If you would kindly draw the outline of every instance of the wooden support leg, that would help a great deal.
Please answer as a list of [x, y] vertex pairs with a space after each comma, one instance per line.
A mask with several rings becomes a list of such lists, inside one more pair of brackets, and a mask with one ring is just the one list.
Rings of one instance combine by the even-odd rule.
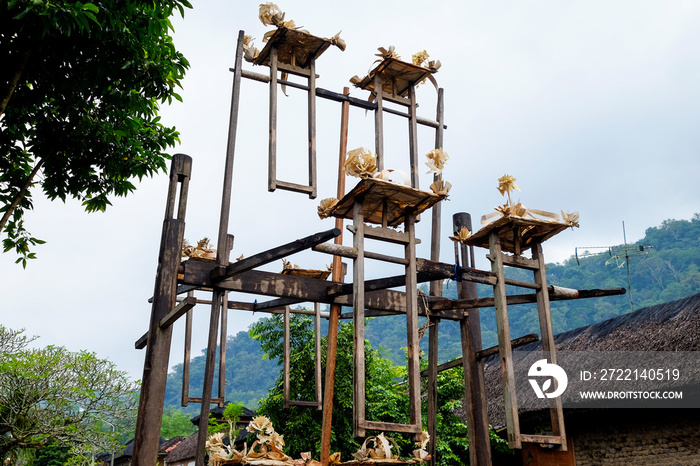
[[[134, 454], [132, 460], [134, 465], [151, 466], [155, 463], [159, 446], [160, 435], [172, 333], [172, 325], [164, 329], [159, 326], [160, 320], [172, 310], [176, 303], [176, 281], [184, 234], [188, 184], [190, 179], [192, 158], [183, 154], [177, 154], [172, 158], [170, 177], [169, 193], [162, 233], [149, 331], [145, 358], [134, 443]], [[180, 184], [180, 194], [178, 200], [177, 189]]]
[[[406, 268], [406, 288], [405, 297], [406, 305], [408, 368], [410, 424], [421, 427], [420, 366], [420, 352], [418, 336], [417, 272], [416, 268], [415, 215], [407, 215], [405, 225], [405, 230], [409, 237], [409, 241], [405, 248], [405, 257], [408, 261]], [[420, 432], [414, 435], [418, 442], [421, 437]]]
[[353, 215], [354, 236], [353, 245], [357, 252], [357, 257], [353, 262], [353, 316], [354, 333], [353, 337], [354, 343], [354, 371], [353, 378], [354, 382], [353, 415], [354, 437], [365, 437], [365, 428], [361, 427], [361, 421], [365, 421], [365, 402], [366, 398], [365, 373], [364, 332], [364, 306], [365, 302], [364, 279], [364, 219], [361, 200], [356, 200]]
[[[338, 328], [340, 314], [342, 309], [340, 305], [332, 304], [330, 308], [327, 341], [325, 384], [323, 398], [323, 406], [320, 460], [323, 466], [328, 466], [330, 459], [330, 448], [334, 391]], [[345, 193], [345, 172], [344, 167], [347, 149], [349, 114], [349, 102], [345, 101], [342, 105], [341, 112], [340, 143], [339, 152], [337, 199], [341, 199]], [[332, 281], [343, 281], [341, 256], [334, 256], [332, 264]], [[342, 245], [342, 236], [343, 222], [342, 218], [336, 218], [335, 225], [342, 233], [335, 239], [335, 244]], [[344, 91], [345, 96], [349, 95], [349, 88], [345, 86]]]
[[492, 271], [497, 275], [498, 281], [494, 287], [494, 295], [500, 358], [505, 407], [506, 422], [508, 435], [508, 444], [511, 449], [521, 449], [520, 431], [518, 415], [510, 331], [508, 317], [503, 259], [500, 240], [497, 232], [492, 232], [489, 238], [490, 252], [490, 259], [492, 263]]
[[[191, 309], [186, 312], [183, 362], [183, 372], [181, 398], [181, 406], [187, 407], [189, 402], [189, 394], [190, 372], [192, 325], [193, 310]], [[188, 292], [188, 296], [195, 296], [193, 291]]]
[[[534, 271], [534, 280], [536, 284], [540, 286], [536, 293], [537, 302], [543, 350], [547, 353], [549, 362], [556, 365], [556, 358], [549, 299], [549, 295], [546, 277], [546, 271], [541, 242], [532, 246], [532, 258], [538, 262], [538, 269]], [[563, 451], [566, 451], [567, 445], [565, 433], [564, 420], [561, 398], [558, 397], [554, 399], [550, 399], [550, 413], [553, 435], [562, 437], [562, 441], [559, 448]]]
[[434, 465], [436, 460], [436, 451], [435, 444], [437, 437], [437, 411], [438, 401], [437, 397], [438, 355], [438, 336], [440, 319], [434, 318], [431, 322], [428, 333], [429, 337], [429, 354], [428, 373], [427, 414], [428, 418], [427, 421], [428, 433], [430, 436], [430, 440], [428, 444], [428, 452], [432, 458], [429, 461], [429, 465]]
[[[483, 361], [475, 356], [482, 348], [479, 308], [468, 309], [468, 315], [460, 321], [460, 326], [462, 346], [462, 360], [464, 375], [467, 418], [470, 460], [471, 465], [487, 466], [491, 464], [490, 436], [488, 423], [485, 390]], [[458, 298], [463, 299], [474, 299], [478, 297], [476, 282], [461, 281], [458, 290]], [[454, 231], [459, 231], [463, 226], [472, 231], [471, 216], [466, 213], [458, 213], [453, 216]], [[465, 245], [460, 246], [462, 268], [474, 267], [473, 251]], [[460, 254], [456, 254], [455, 262], [460, 263]]]

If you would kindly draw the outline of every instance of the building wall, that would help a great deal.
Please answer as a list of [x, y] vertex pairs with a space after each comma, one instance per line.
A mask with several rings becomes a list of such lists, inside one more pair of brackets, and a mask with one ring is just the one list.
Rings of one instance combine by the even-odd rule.
[[611, 465], [646, 465], [650, 466], [681, 465], [700, 465], [700, 410], [676, 409], [661, 410], [649, 408], [641, 410], [634, 409], [598, 410], [589, 412], [583, 420], [581, 416], [567, 416], [567, 431], [572, 435], [575, 447], [576, 466]]

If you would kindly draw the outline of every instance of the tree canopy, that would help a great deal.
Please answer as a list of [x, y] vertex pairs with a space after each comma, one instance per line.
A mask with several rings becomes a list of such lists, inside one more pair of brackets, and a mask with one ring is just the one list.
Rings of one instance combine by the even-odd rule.
[[39, 186], [50, 200], [73, 198], [80, 200], [88, 212], [104, 210], [110, 203], [110, 196], [123, 196], [136, 189], [131, 180], [166, 170], [167, 148], [173, 146], [179, 137], [175, 128], [163, 125], [158, 114], [159, 104], [180, 98], [176, 91], [189, 64], [172, 42], [170, 17], [177, 11], [182, 15], [192, 5], [186, 0], [158, 0], [153, 2], [96, 0], [86, 3], [64, 0], [7, 0], [0, 3], [0, 108], [0, 225], [4, 252], [14, 249], [23, 263], [35, 256], [29, 249], [40, 242], [24, 228], [23, 213], [32, 207], [32, 191]]
[[120, 431], [128, 429], [135, 419], [135, 387], [124, 372], [118, 371], [110, 361], [98, 359], [92, 352], [71, 352], [61, 347], [30, 348], [31, 339], [16, 331], [0, 326], [0, 461], [15, 457], [26, 451], [38, 451], [44, 448], [68, 450], [73, 457], [98, 452], [111, 451], [120, 447]]

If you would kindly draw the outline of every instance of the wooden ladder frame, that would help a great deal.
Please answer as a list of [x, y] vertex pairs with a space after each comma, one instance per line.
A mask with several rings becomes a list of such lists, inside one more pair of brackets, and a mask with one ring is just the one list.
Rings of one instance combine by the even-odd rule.
[[322, 376], [321, 353], [321, 312], [319, 303], [314, 303], [314, 325], [315, 347], [315, 367], [314, 374], [316, 393], [316, 401], [311, 401], [291, 400], [290, 391], [290, 374], [291, 370], [290, 355], [291, 351], [290, 344], [291, 340], [290, 329], [290, 307], [285, 305], [284, 312], [284, 347], [283, 370], [283, 384], [284, 406], [286, 408], [293, 406], [315, 407], [321, 411], [323, 406], [322, 399]]
[[[418, 331], [417, 270], [416, 261], [415, 214], [406, 214], [404, 234], [389, 230], [385, 224], [380, 228], [374, 228], [366, 234], [362, 202], [362, 198], [356, 198], [353, 210], [353, 246], [357, 254], [353, 261], [353, 309], [354, 343], [353, 428], [355, 437], [366, 437], [366, 429], [414, 434], [418, 440], [422, 432], [420, 388], [420, 371]], [[379, 422], [366, 419], [365, 351], [364, 353], [365, 297], [364, 260], [365, 256], [365, 237], [404, 245], [405, 257], [406, 294], [405, 299], [407, 326], [408, 382], [410, 423], [406, 424]]]
[[[269, 124], [268, 165], [268, 191], [273, 193], [277, 188], [296, 192], [308, 194], [310, 199], [315, 199], [317, 195], [316, 133], [316, 84], [315, 59], [311, 59], [308, 68], [302, 68], [278, 63], [278, 51], [276, 47], [272, 47], [270, 55]], [[278, 85], [291, 86], [308, 92], [308, 174], [309, 180], [307, 185], [282, 181], [277, 178], [277, 117]], [[296, 83], [278, 78], [278, 72], [297, 75], [307, 79], [307, 85], [303, 86]]]
[[556, 364], [555, 347], [546, 277], [546, 271], [541, 242], [537, 241], [532, 244], [532, 258], [528, 259], [520, 256], [511, 256], [502, 252], [499, 232], [495, 230], [489, 234], [489, 258], [492, 268], [497, 277], [497, 283], [493, 285], [501, 367], [509, 448], [521, 449], [523, 442], [558, 445], [562, 451], [566, 451], [567, 446], [562, 405], [560, 396], [550, 400], [550, 410], [552, 435], [533, 435], [521, 433], [520, 429], [513, 363], [512, 348], [508, 316], [504, 271], [504, 266], [508, 266], [532, 271], [534, 275], [534, 283], [531, 287], [536, 290], [536, 296], [543, 352], [549, 363]]

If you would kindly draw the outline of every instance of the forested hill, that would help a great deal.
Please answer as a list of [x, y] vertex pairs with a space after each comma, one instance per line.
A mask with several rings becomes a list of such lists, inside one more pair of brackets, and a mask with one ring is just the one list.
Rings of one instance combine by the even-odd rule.
[[[700, 292], [700, 213], [689, 220], [666, 220], [660, 226], [647, 228], [644, 238], [634, 244], [652, 247], [648, 254], [629, 257], [633, 308], [637, 309], [686, 297]], [[258, 341], [249, 338], [245, 331], [228, 338], [226, 400], [242, 402], [252, 410], [276, 381], [280, 370], [275, 361], [264, 359]], [[547, 276], [549, 284], [578, 289], [628, 287], [627, 265], [624, 257], [615, 257], [608, 252], [592, 256], [579, 251], [579, 261], [573, 256], [561, 264], [548, 264]], [[551, 302], [554, 331], [558, 333], [605, 320], [631, 311], [629, 294], [599, 298]], [[403, 316], [372, 318], [367, 325], [366, 336], [374, 348], [384, 348], [386, 356], [396, 364], [404, 364], [404, 353], [402, 348], [406, 346], [405, 323]], [[511, 334], [514, 338], [530, 333], [539, 333], [536, 307], [533, 303], [509, 307]], [[460, 356], [460, 341], [458, 324], [443, 320], [440, 325], [440, 362]], [[182, 376], [182, 365], [177, 365], [169, 375], [165, 405], [179, 407]], [[481, 311], [483, 343], [485, 347], [497, 344], [494, 310], [486, 308]], [[191, 396], [198, 396], [201, 389], [205, 355], [193, 358], [191, 368]], [[531, 281], [531, 273], [516, 269], [507, 269], [507, 277]], [[456, 286], [448, 282], [443, 290], [446, 297], [456, 297]], [[492, 296], [491, 287], [479, 286], [479, 296]], [[524, 293], [522, 289], [509, 287], [508, 293]], [[423, 338], [422, 346], [427, 348], [427, 338]], [[621, 249], [623, 245], [611, 247], [613, 251]], [[198, 404], [191, 407], [198, 411]]]

